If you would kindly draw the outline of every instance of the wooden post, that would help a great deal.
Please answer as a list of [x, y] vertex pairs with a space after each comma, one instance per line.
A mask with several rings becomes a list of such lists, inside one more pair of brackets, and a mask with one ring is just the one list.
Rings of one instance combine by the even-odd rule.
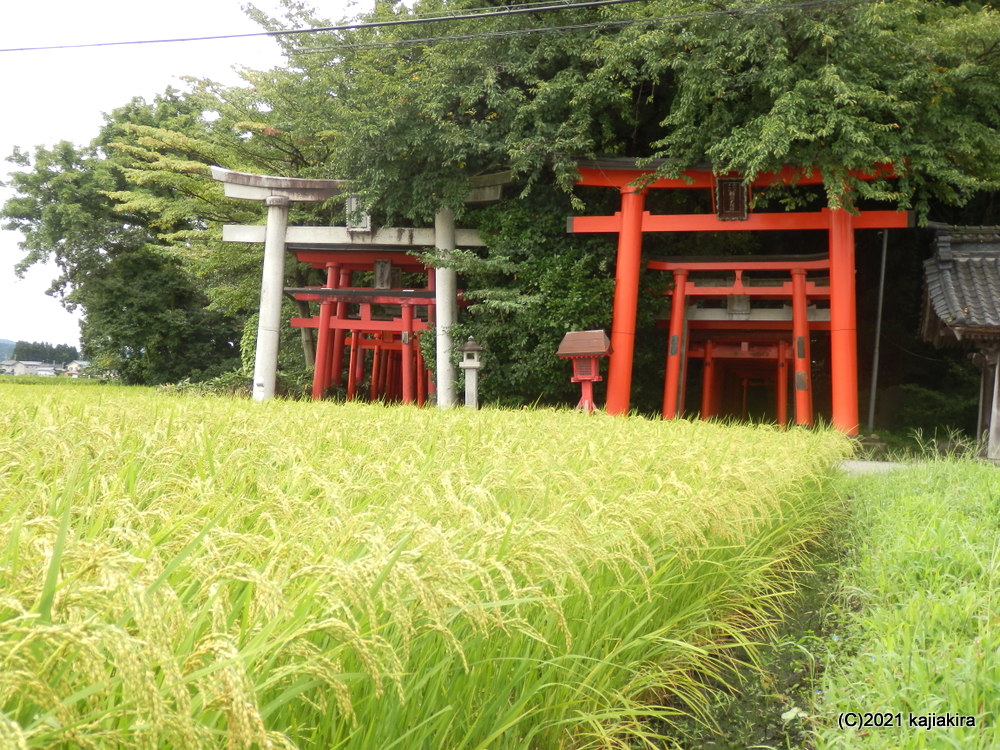
[[346, 396], [346, 400], [350, 401], [354, 399], [357, 381], [356, 375], [357, 371], [356, 363], [358, 358], [358, 351], [360, 347], [360, 333], [356, 330], [351, 330], [350, 345], [350, 351], [348, 365]]
[[714, 416], [713, 406], [714, 396], [715, 363], [712, 356], [713, 342], [709, 339], [705, 344], [705, 354], [703, 360], [703, 375], [701, 409], [701, 419], [707, 419]]
[[616, 269], [616, 283], [613, 303], [611, 341], [612, 352], [610, 356], [608, 379], [606, 409], [607, 413], [614, 415], [626, 414], [629, 409], [640, 272], [641, 266], [642, 226], [645, 191], [628, 186], [621, 188], [621, 220]]
[[[343, 358], [346, 334], [346, 330], [339, 329], [335, 332], [332, 352], [331, 373], [331, 382], [338, 387], [342, 384]], [[352, 274], [351, 270], [340, 270], [338, 288], [343, 288], [351, 285]], [[347, 302], [337, 302], [335, 318], [342, 321], [346, 316]]]
[[662, 415], [664, 419], [675, 419], [678, 415], [680, 380], [681, 363], [684, 352], [684, 331], [686, 300], [685, 293], [687, 270], [674, 270], [674, 280], [675, 284], [671, 304], [671, 316], [669, 329]]
[[401, 355], [402, 363], [402, 402], [409, 405], [415, 401], [413, 354], [412, 330], [413, 322], [413, 307], [406, 303], [402, 307], [402, 313], [404, 324], [404, 329], [401, 336], [402, 342]]
[[833, 209], [829, 211], [830, 223], [829, 235], [831, 296], [830, 301], [831, 380], [832, 386], [832, 422], [835, 427], [850, 435], [857, 434], [859, 425], [857, 362], [857, 347], [855, 285], [855, 252], [852, 217], [846, 209]]
[[792, 289], [794, 385], [795, 419], [797, 425], [813, 425], [811, 374], [811, 357], [809, 335], [808, 310], [806, 292], [806, 273], [804, 269], [792, 269]]
[[788, 378], [787, 361], [787, 342], [784, 340], [779, 340], [778, 345], [778, 359], [776, 380], [777, 402], [777, 421], [779, 425], [783, 427], [787, 425]]
[[[329, 300], [325, 300], [320, 303], [320, 319], [312, 391], [312, 400], [321, 400], [329, 381], [329, 372], [331, 365], [331, 336], [330, 323], [336, 303]], [[337, 277], [339, 268], [337, 264], [330, 264], [327, 268], [326, 288], [331, 289], [336, 288]]]

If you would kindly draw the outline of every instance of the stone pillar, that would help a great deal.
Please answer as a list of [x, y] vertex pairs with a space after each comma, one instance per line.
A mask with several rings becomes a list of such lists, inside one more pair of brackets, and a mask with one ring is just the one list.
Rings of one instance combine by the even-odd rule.
[[[440, 408], [451, 408], [456, 404], [455, 385], [456, 378], [454, 365], [451, 360], [451, 328], [457, 321], [457, 275], [453, 269], [438, 267], [435, 272], [436, 332], [436, 389], [437, 403]], [[435, 246], [440, 251], [452, 251], [456, 248], [454, 214], [451, 209], [444, 208], [435, 215]]]
[[289, 197], [282, 195], [273, 195], [266, 198], [267, 218], [260, 298], [260, 306], [253, 381], [253, 400], [263, 401], [273, 397], [275, 389], [282, 301], [284, 285], [284, 257], [289, 201]]

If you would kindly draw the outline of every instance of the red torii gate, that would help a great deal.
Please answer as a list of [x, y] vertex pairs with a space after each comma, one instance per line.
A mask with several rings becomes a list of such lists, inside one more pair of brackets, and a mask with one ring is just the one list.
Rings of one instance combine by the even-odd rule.
[[[646, 192], [651, 189], [717, 189], [719, 177], [710, 169], [685, 169], [679, 178], [653, 178], [654, 169], [640, 169], [632, 159], [603, 159], [579, 164], [578, 185], [616, 188], [621, 193], [621, 209], [612, 216], [570, 217], [567, 229], [573, 233], [617, 233], [618, 243], [606, 409], [609, 414], [621, 415], [629, 411], [643, 232], [667, 232], [818, 230], [827, 231], [829, 252], [832, 419], [834, 426], [849, 434], [857, 434], [859, 420], [858, 413], [854, 230], [910, 227], [909, 212], [889, 211], [866, 211], [853, 214], [847, 210], [824, 208], [816, 212], [746, 213], [742, 216], [722, 218], [720, 214], [688, 214], [654, 215], [644, 210]], [[822, 185], [820, 172], [787, 167], [776, 173], [759, 174], [748, 187], [765, 187], [779, 183], [803, 185]], [[668, 351], [668, 374], [677, 366], [669, 352], [679, 356], [679, 331], [674, 330], [675, 321], [683, 317], [683, 305], [679, 316], [673, 316]], [[871, 175], [855, 175], [865, 179], [892, 176], [891, 168], [877, 168]], [[665, 406], [665, 417], [675, 417]], [[683, 287], [677, 298], [683, 301]]]
[[[435, 307], [435, 273], [420, 260], [405, 252], [381, 250], [294, 248], [296, 259], [328, 273], [324, 287], [285, 289], [298, 300], [320, 302], [320, 313], [309, 318], [293, 317], [291, 326], [318, 328], [318, 337], [312, 393], [313, 400], [320, 400], [330, 385], [341, 386], [346, 347], [349, 351], [345, 399], [353, 400], [364, 376], [366, 351], [372, 351], [370, 398], [398, 399], [405, 404], [423, 405], [427, 395], [435, 390], [416, 337], [433, 325], [433, 311]], [[407, 289], [389, 285], [393, 271], [425, 274], [427, 283], [423, 289]], [[373, 271], [377, 279], [371, 288], [350, 287], [353, 272]], [[377, 319], [373, 314], [373, 306], [398, 306], [401, 314]], [[378, 264], [383, 264], [388, 277], [380, 287]], [[416, 307], [425, 308], [423, 320], [415, 315]], [[348, 314], [351, 307], [358, 307], [357, 316]]]

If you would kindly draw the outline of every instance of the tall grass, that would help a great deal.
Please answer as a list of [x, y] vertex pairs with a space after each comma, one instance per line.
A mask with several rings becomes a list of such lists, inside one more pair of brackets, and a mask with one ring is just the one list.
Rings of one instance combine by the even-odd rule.
[[832, 509], [822, 489], [830, 467], [848, 448], [839, 434], [612, 418], [551, 411], [440, 411], [371, 405], [282, 403], [174, 396], [127, 388], [75, 389], [0, 387], [0, 715], [0, 741], [12, 747], [151, 748], [561, 748], [654, 746], [654, 729], [681, 713], [703, 715], [710, 676], [724, 677], [730, 651], [756, 638], [780, 603], [803, 546], [828, 526]]
[[[847, 485], [857, 516], [849, 528], [848, 543], [853, 553], [841, 576], [845, 608], [844, 638], [835, 646], [824, 680], [818, 748], [995, 748], [1000, 747], [1000, 591], [1000, 471], [997, 467], [971, 461], [938, 460], [888, 474], [854, 479]], [[840, 726], [838, 719], [847, 713], [882, 712], [890, 721], [890, 727]], [[974, 717], [976, 727], [925, 726], [919, 722], [930, 714]]]

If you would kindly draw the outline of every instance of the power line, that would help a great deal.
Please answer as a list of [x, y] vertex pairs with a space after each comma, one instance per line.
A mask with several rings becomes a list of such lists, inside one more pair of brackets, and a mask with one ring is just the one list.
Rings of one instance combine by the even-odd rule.
[[506, 37], [558, 31], [569, 31], [613, 27], [622, 27], [644, 23], [658, 23], [682, 21], [721, 15], [730, 16], [744, 16], [770, 13], [813, 6], [843, 4], [859, 0], [804, 0], [800, 2], [766, 6], [757, 6], [741, 9], [729, 9], [652, 17], [624, 19], [613, 19], [597, 22], [556, 26], [549, 26], [444, 36], [365, 42], [344, 42], [326, 46], [293, 50], [291, 54], [310, 54], [348, 49], [367, 49], [429, 44], [447, 41], [464, 41], [473, 39]]
[[323, 27], [315, 27], [286, 30], [223, 35], [89, 43], [0, 49], [0, 53], [7, 52], [28, 52], [125, 46], [223, 40], [262, 37], [275, 37], [326, 32], [338, 32], [428, 23], [467, 20], [492, 17], [539, 13], [626, 4], [645, 1], [641, 0], [585, 0], [584, 2], [562, 3], [542, 2], [496, 10], [489, 8], [466, 10], [461, 14], [430, 15], [383, 21], [362, 22]]
[[867, 0], [804, 0], [800, 2], [766, 6], [757, 6], [741, 9], [727, 9], [662, 16], [625, 19], [612, 19], [596, 22], [555, 26], [548, 26], [475, 33], [367, 42], [343, 42], [325, 46], [292, 50], [292, 54], [311, 54], [349, 49], [369, 49], [429, 44], [450, 41], [465, 41], [475, 39], [497, 38], [560, 31], [570, 31], [614, 27], [623, 27], [637, 24], [675, 22], [715, 16], [745, 16], [772, 13], [815, 6], [856, 3]]

